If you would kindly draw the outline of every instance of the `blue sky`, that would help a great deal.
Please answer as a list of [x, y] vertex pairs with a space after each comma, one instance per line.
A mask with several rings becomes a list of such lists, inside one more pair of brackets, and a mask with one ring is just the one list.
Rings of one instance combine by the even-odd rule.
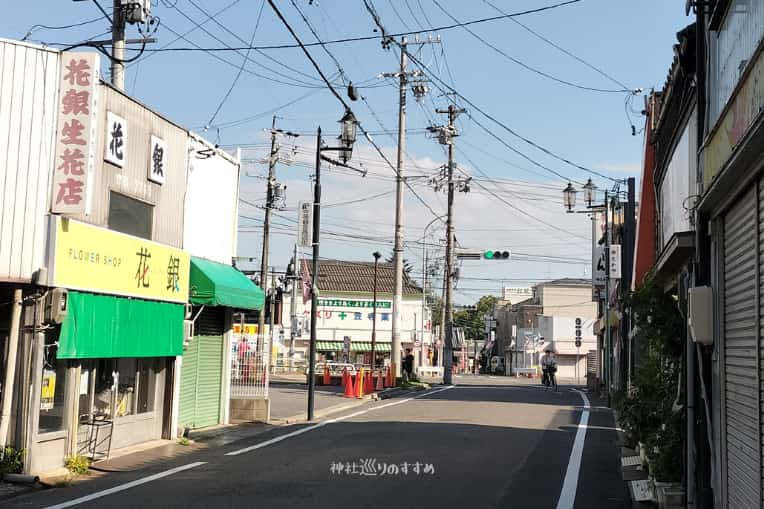
[[[266, 167], [263, 163], [272, 113], [279, 114], [278, 126], [303, 134], [294, 146], [284, 139], [281, 154], [291, 153], [292, 164], [279, 164], [277, 177], [287, 185], [286, 209], [277, 214], [271, 259], [278, 268], [286, 265], [294, 238], [291, 229], [298, 200], [309, 199], [313, 133], [319, 124], [333, 136], [343, 108], [321, 84], [315, 72], [298, 48], [252, 51], [244, 72], [213, 120], [214, 113], [231, 84], [247, 52], [216, 52], [227, 64], [203, 52], [149, 52], [127, 68], [126, 90], [144, 103], [228, 148], [243, 145], [242, 197], [250, 203], [263, 204]], [[596, 92], [561, 84], [512, 62], [462, 28], [429, 32], [442, 43], [410, 49], [429, 75], [431, 93], [419, 103], [409, 93], [407, 151], [407, 174], [415, 191], [438, 214], [445, 213], [445, 196], [426, 184], [446, 158], [441, 146], [423, 133], [429, 122], [445, 120], [432, 111], [448, 104], [438, 87], [441, 79], [481, 109], [525, 137], [574, 163], [620, 179], [638, 175], [642, 156], [642, 95], [625, 105], [628, 93]], [[523, 287], [541, 278], [588, 275], [591, 227], [585, 214], [564, 214], [560, 194], [568, 179], [584, 182], [590, 175], [602, 189], [609, 182], [549, 156], [501, 128], [468, 105], [468, 114], [460, 116], [457, 161], [462, 171], [476, 177], [470, 193], [456, 196], [456, 236], [461, 245], [475, 249], [502, 248], [518, 253], [511, 262], [464, 262], [456, 298], [464, 304], [506, 285]], [[523, 24], [631, 88], [661, 88], [671, 62], [675, 33], [692, 20], [685, 17], [683, 3], [660, 0], [584, 0], [559, 8], [516, 18]], [[391, 251], [393, 214], [393, 173], [365, 140], [356, 147], [354, 164], [366, 166], [370, 174], [364, 179], [327, 168], [324, 184], [324, 229], [322, 256], [370, 260], [372, 250]], [[294, 42], [268, 5], [260, 0], [159, 0], [152, 11], [160, 20], [152, 48], [248, 46], [258, 19], [254, 46]], [[366, 100], [352, 103], [355, 114], [370, 132], [397, 127], [397, 87], [377, 75], [397, 69], [397, 52], [383, 50], [378, 40], [327, 45], [350, 80], [368, 86], [360, 90]], [[469, 29], [510, 57], [558, 79], [589, 88], [620, 89], [618, 85], [508, 19], [471, 25]], [[454, 24], [444, 10], [460, 21], [496, 16], [498, 12], [483, 0], [372, 0], [387, 30], [394, 33]], [[0, 37], [22, 39], [33, 25], [63, 26], [101, 17], [94, 3], [34, 0], [12, 3], [0, 21]], [[323, 40], [374, 35], [374, 22], [360, 0], [294, 0]], [[435, 217], [406, 189], [406, 258], [422, 273], [422, 228]], [[27, 39], [47, 43], [74, 43], [108, 31], [108, 21], [102, 19], [83, 26], [59, 30], [35, 28]], [[239, 255], [260, 257], [262, 209], [241, 203], [241, 226]], [[278, 6], [304, 42], [316, 41], [291, 1], [280, 0]], [[490, 0], [493, 5], [508, 13], [557, 3], [553, 0]], [[316, 45], [309, 49], [327, 75], [340, 84], [336, 63]], [[394, 162], [395, 138], [380, 132], [373, 137]], [[556, 177], [510, 150], [506, 144], [567, 178]], [[435, 224], [428, 242], [437, 245], [444, 231]], [[564, 264], [538, 260], [538, 256], [562, 257]], [[442, 251], [430, 245], [429, 259], [442, 257]], [[478, 121], [504, 142], [499, 142], [481, 128]], [[221, 12], [212, 22], [204, 12]], [[193, 29], [183, 41], [175, 37]], [[138, 37], [134, 26], [127, 37]], [[196, 28], [189, 18], [208, 31]]]

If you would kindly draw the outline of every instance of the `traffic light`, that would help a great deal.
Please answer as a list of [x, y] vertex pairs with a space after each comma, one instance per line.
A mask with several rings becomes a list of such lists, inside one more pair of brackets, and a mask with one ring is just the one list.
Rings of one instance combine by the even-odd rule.
[[483, 255], [485, 259], [490, 260], [506, 260], [510, 258], [510, 251], [505, 251], [497, 250], [493, 251], [489, 250], [485, 251]]

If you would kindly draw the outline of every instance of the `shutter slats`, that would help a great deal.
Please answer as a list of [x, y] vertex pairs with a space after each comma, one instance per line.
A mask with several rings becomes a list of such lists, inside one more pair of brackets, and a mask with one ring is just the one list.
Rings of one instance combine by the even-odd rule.
[[759, 285], [756, 279], [758, 258], [758, 247], [756, 243], [759, 211], [756, 210], [756, 195], [752, 189], [725, 215], [723, 251], [724, 255], [724, 360], [725, 430], [727, 507], [759, 507], [761, 494], [761, 467], [759, 403], [761, 392], [759, 383], [758, 362], [759, 348], [757, 334], [758, 324], [757, 293]]

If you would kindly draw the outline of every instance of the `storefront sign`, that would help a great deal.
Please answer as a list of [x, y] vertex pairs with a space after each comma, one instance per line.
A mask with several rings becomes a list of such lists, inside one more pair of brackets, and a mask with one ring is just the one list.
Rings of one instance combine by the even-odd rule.
[[703, 168], [703, 181], [704, 189], [708, 189], [713, 180], [724, 166], [731, 156], [733, 151], [747, 133], [754, 121], [764, 110], [764, 51], [758, 57], [736, 94], [728, 104], [713, 133], [703, 150], [704, 163]]
[[93, 52], [63, 52], [59, 83], [60, 89], [58, 108], [58, 126], [53, 177], [52, 212], [64, 214], [88, 214], [90, 209], [89, 190], [93, 176], [95, 141], [96, 94], [98, 89], [100, 62], [99, 55]]
[[184, 251], [150, 241], [71, 220], [54, 217], [51, 222], [51, 237], [54, 241], [50, 265], [52, 269], [51, 286], [125, 296], [132, 296], [147, 299], [186, 303], [188, 299], [190, 256]]
[[[318, 299], [318, 307], [339, 307], [362, 308], [373, 308], [373, 301], [359, 300], [329, 299]], [[379, 309], [389, 309], [393, 306], [391, 301], [377, 301], [376, 306]]]
[[165, 141], [158, 137], [151, 135], [150, 138], [149, 156], [148, 167], [148, 180], [161, 185], [165, 183], [167, 145]]
[[105, 160], [117, 166], [124, 167], [127, 151], [127, 125], [126, 120], [111, 111], [107, 111], [106, 133], [105, 154]]
[[617, 244], [611, 244], [608, 249], [609, 253], [609, 277], [612, 279], [621, 279], [621, 246]]

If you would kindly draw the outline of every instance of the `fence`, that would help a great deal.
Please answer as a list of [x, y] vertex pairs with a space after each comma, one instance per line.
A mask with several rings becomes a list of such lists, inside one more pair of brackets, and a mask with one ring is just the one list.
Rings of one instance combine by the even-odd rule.
[[245, 333], [235, 333], [231, 359], [231, 398], [252, 399], [267, 398], [269, 385], [269, 366], [271, 347], [270, 341], [267, 337], [256, 339]]

